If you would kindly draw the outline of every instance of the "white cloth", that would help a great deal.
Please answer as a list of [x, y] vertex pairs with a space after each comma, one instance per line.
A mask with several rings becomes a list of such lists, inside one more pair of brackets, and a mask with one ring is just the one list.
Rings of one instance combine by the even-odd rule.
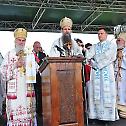
[[[60, 47], [63, 51], [62, 52], [63, 54], [61, 55], [66, 56], [66, 53], [64, 52], [66, 52], [64, 48], [63, 47], [63, 43], [61, 38], [60, 38], [55, 41], [54, 42], [52, 45], [49, 56], [52, 57], [60, 57], [60, 53], [55, 46], [56, 46]], [[71, 50], [72, 56], [76, 56], [81, 54], [82, 56], [82, 54], [79, 47], [75, 41], [72, 41], [72, 49]]]
[[88, 89], [88, 93], [89, 111], [89, 118], [94, 119], [105, 120], [110, 121], [114, 121], [118, 119], [119, 119], [116, 107], [116, 86], [114, 74], [114, 68], [113, 64], [116, 58], [116, 52], [117, 48], [116, 44], [110, 42], [106, 40], [106, 41], [98, 43], [92, 46], [91, 49], [86, 51], [86, 57], [87, 59], [91, 59], [93, 60], [92, 65], [95, 69], [91, 69], [90, 81]]
[[[16, 68], [16, 61], [18, 60], [18, 56], [16, 56], [16, 53], [14, 48], [12, 51], [8, 52], [3, 61], [1, 65], [1, 67], [0, 71], [2, 75], [2, 81], [6, 83], [5, 87], [7, 87], [6, 102], [7, 124], [8, 123], [9, 126], [16, 126], [20, 124], [21, 124], [24, 126], [34, 126], [32, 122], [35, 118], [35, 95], [33, 85], [31, 84], [26, 83], [26, 75], [25, 73], [21, 73], [19, 69], [21, 68]], [[27, 55], [26, 56], [27, 58]]]
[[28, 55], [27, 53], [26, 62], [26, 83], [36, 83], [36, 63], [33, 53], [29, 53]]

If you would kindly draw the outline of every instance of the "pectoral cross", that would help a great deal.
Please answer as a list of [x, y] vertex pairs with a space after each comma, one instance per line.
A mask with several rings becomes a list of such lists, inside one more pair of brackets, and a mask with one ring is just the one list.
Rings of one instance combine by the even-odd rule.
[[12, 63], [13, 63], [17, 60], [14, 58], [11, 59]]

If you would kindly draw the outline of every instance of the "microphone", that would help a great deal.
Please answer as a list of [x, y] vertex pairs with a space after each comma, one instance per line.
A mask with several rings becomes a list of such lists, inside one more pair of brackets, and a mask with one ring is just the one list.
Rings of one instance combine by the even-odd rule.
[[79, 38], [74, 38], [74, 39], [78, 45], [79, 46], [84, 47], [84, 45], [82, 41], [83, 40], [77, 39]]
[[54, 47], [56, 47], [58, 49], [56, 50], [60, 52], [60, 56], [62, 56], [64, 51], [64, 50], [59, 47], [60, 46], [55, 45]]
[[75, 41], [81, 43], [83, 43], [82, 40], [78, 39], [79, 38], [74, 38]]

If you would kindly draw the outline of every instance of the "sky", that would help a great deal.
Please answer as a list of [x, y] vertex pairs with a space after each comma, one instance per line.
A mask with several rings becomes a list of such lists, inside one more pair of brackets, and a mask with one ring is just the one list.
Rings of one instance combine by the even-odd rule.
[[[40, 42], [42, 47], [46, 53], [47, 54], [49, 54], [51, 47], [52, 43], [56, 40], [61, 36], [61, 33], [57, 33], [41, 32], [28, 32], [28, 38], [27, 36], [26, 46], [31, 47], [32, 49], [33, 44], [35, 41], [39, 41]], [[13, 32], [7, 31], [0, 31], [0, 35], [1, 39], [0, 43], [1, 43], [0, 47], [0, 51], [3, 57], [4, 57], [7, 52], [14, 48], [14, 39]], [[89, 43], [90, 43], [94, 44], [98, 42], [98, 38], [97, 34], [88, 34], [76, 33], [72, 33], [71, 35], [72, 39], [77, 38], [81, 39], [82, 40], [84, 44]], [[112, 41], [111, 40], [115, 42], [114, 35], [108, 35], [108, 40]]]

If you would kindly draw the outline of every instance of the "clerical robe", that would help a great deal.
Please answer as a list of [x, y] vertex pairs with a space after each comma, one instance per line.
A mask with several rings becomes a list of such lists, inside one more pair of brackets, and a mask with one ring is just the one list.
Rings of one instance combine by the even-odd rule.
[[[57, 39], [59, 40], [54, 41], [54, 43], [52, 45], [49, 56], [56, 57], [60, 57], [62, 55], [63, 56], [67, 56], [67, 52], [63, 47], [63, 45], [62, 38]], [[71, 56], [73, 56], [82, 55], [82, 54], [79, 47], [75, 41], [72, 41], [72, 46], [70, 52], [71, 50]], [[59, 48], [59, 50], [58, 50], [56, 46], [60, 47]]]
[[119, 118], [118, 115], [116, 107], [116, 86], [114, 74], [114, 66], [113, 64], [116, 58], [116, 52], [117, 48], [116, 44], [113, 43], [106, 40], [107, 41], [100, 42], [92, 46], [91, 49], [86, 51], [86, 58], [89, 60], [91, 60], [91, 66], [95, 69], [91, 69], [90, 81], [89, 82], [88, 92], [89, 112], [89, 118], [94, 119], [96, 119], [108, 121], [114, 121], [118, 119]]
[[[119, 113], [121, 117], [126, 118], [126, 47], [123, 49], [119, 51], [122, 51], [122, 59], [121, 64], [119, 69], [118, 64], [119, 66], [118, 61], [118, 56], [116, 61], [115, 64], [115, 75], [117, 86], [117, 108], [119, 109]], [[119, 75], [118, 76], [118, 71], [120, 68], [120, 77], [118, 77]]]
[[21, 70], [22, 69], [16, 67], [16, 63], [18, 59], [18, 57], [16, 54], [15, 49], [11, 50], [13, 51], [8, 52], [3, 61], [1, 67], [0, 71], [2, 75], [2, 79], [5, 85], [6, 89], [6, 104], [7, 122], [7, 126], [35, 126], [36, 122], [35, 121], [35, 95], [33, 86], [31, 82], [35, 82], [35, 78], [36, 74], [35, 72], [36, 70], [35, 66], [36, 66], [34, 58], [34, 55], [31, 53], [32, 54], [28, 54], [26, 52], [26, 55], [22, 57], [25, 58], [26, 67], [23, 69], [27, 69], [25, 71]]

